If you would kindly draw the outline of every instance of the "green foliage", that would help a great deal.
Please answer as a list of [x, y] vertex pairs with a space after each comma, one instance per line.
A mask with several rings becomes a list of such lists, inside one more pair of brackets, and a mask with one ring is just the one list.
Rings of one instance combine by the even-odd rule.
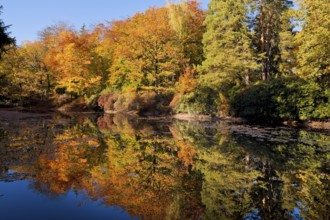
[[210, 2], [208, 13], [205, 20], [206, 31], [203, 37], [205, 60], [202, 65], [202, 71], [206, 73], [206, 75], [210, 75], [211, 81], [216, 80], [235, 82], [239, 82], [241, 84], [249, 84], [249, 78], [253, 72], [258, 68], [255, 57], [253, 55], [252, 42], [245, 23], [246, 19], [247, 9], [243, 0], [232, 0], [228, 1], [218, 0], [214, 0]]
[[[250, 15], [250, 21], [249, 23], [253, 31], [253, 45], [257, 51], [257, 55], [261, 65], [260, 74], [262, 80], [267, 80], [272, 79], [281, 74], [280, 70], [288, 72], [289, 71], [286, 66], [294, 61], [291, 53], [293, 41], [293, 28], [291, 20], [292, 16], [290, 13], [292, 5], [292, 0], [278, 0], [274, 1], [270, 0], [252, 0]], [[291, 62], [287, 63], [289, 59]]]
[[296, 54], [297, 48], [295, 44], [295, 38], [296, 32], [294, 31], [295, 25], [292, 21], [295, 17], [296, 11], [292, 9], [285, 9], [280, 18], [280, 30], [278, 34], [279, 41], [278, 46], [279, 52], [278, 56], [280, 57], [279, 61], [278, 66], [279, 75], [290, 76], [294, 75], [294, 69], [297, 64], [297, 56]]
[[330, 4], [325, 0], [303, 0], [301, 5], [303, 16], [302, 14], [303, 27], [302, 31], [297, 34], [296, 39], [296, 43], [298, 44], [299, 48], [297, 55], [298, 57], [298, 72], [301, 76], [314, 79], [317, 79], [322, 81], [324, 76], [328, 76], [326, 80], [329, 80], [330, 70]]
[[98, 101], [99, 95], [97, 94], [93, 94], [95, 95], [91, 95], [89, 98], [86, 94], [84, 97], [85, 102], [88, 107], [93, 108], [97, 108], [98, 106]]
[[202, 38], [205, 31], [203, 24], [205, 18], [205, 14], [203, 10], [199, 8], [200, 3], [194, 0], [181, 0], [176, 4], [168, 0], [169, 19], [169, 23], [172, 29], [175, 31], [176, 43], [180, 50], [183, 54], [185, 59], [182, 65], [186, 65], [188, 63], [191, 65], [200, 65], [202, 62], [204, 57], [203, 50]]
[[[18, 48], [7, 46], [14, 43], [14, 39], [10, 38], [7, 32], [7, 28], [0, 19], [0, 55], [5, 49], [0, 65], [0, 98], [2, 102], [21, 103], [31, 100], [53, 100], [58, 105], [73, 101], [73, 98], [85, 99], [85, 104], [95, 106], [97, 102], [106, 111], [143, 113], [147, 112], [156, 114], [170, 112], [175, 113], [206, 114], [220, 116], [234, 115], [261, 120], [290, 120], [329, 119], [330, 59], [330, 27], [329, 23], [330, 7], [324, 0], [302, 0], [299, 8], [293, 7], [291, 0], [211, 0], [208, 11], [203, 11], [196, 0], [180, 0], [175, 3], [168, 1], [167, 7], [152, 8], [124, 20], [114, 21], [106, 25], [100, 24], [90, 30], [83, 28], [78, 31], [64, 24], [54, 25], [43, 30], [39, 41], [29, 42]], [[261, 78], [264, 82], [258, 83]]]
[[6, 98], [11, 100], [11, 102], [29, 102], [29, 99], [34, 100], [43, 100], [47, 95], [49, 91], [50, 78], [45, 68], [39, 60], [42, 48], [38, 46], [34, 46], [31, 44], [25, 44], [20, 48], [12, 47], [2, 56], [2, 60], [0, 63], [0, 78], [3, 78], [2, 83], [3, 84], [2, 89], [0, 92], [0, 96], [6, 97]]
[[254, 120], [298, 120], [321, 119], [326, 119], [330, 118], [330, 88], [322, 88], [318, 83], [310, 82], [297, 78], [285, 78], [283, 79], [277, 79], [273, 80], [268, 83], [260, 83], [241, 91], [232, 101], [232, 107], [235, 115]]
[[213, 94], [217, 92], [215, 91], [209, 87], [205, 86], [199, 86], [194, 90], [181, 96], [177, 105], [174, 110], [178, 113], [199, 114], [211, 114], [216, 115], [217, 111], [216, 105], [215, 105], [217, 97]]

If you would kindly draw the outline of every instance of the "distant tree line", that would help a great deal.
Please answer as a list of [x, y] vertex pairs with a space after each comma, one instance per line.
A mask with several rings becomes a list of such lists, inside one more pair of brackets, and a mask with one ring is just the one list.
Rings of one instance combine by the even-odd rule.
[[74, 100], [79, 100], [90, 106], [100, 105], [105, 111], [131, 111], [141, 114], [188, 113], [193, 114], [207, 114], [217, 116], [240, 116], [252, 119], [291, 120], [328, 119], [330, 115], [330, 5], [324, 0], [302, 0], [299, 5], [287, 0], [211, 0], [207, 11], [201, 10], [199, 2], [192, 0], [183, 0], [178, 3], [169, 2], [165, 7], [151, 8], [142, 13], [138, 13], [129, 18], [97, 25], [88, 30], [84, 27], [77, 30], [65, 24], [60, 24], [48, 27], [41, 31], [39, 40], [25, 43], [18, 47], [13, 45], [15, 39], [8, 37], [7, 27], [1, 22], [2, 31], [7, 38], [1, 39], [1, 52], [5, 51], [0, 64], [0, 72], [2, 88], [0, 95], [2, 102], [16, 102], [28, 104], [38, 100], [51, 100], [58, 105]]

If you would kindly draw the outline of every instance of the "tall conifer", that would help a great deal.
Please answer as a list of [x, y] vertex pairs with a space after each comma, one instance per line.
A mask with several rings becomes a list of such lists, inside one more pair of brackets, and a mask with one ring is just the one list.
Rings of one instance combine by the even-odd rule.
[[[8, 31], [8, 29], [10, 26], [4, 24], [4, 23], [1, 18], [0, 21], [0, 60], [1, 58], [2, 53], [6, 51], [7, 50], [6, 48], [7, 46], [15, 44], [15, 38], [10, 37]], [[0, 15], [1, 15], [3, 7], [4, 6], [0, 6]]]
[[302, 0], [301, 10], [303, 13], [303, 20], [302, 31], [297, 34], [296, 41], [299, 47], [298, 56], [298, 72], [301, 76], [318, 80], [325, 82], [327, 82], [330, 87], [330, 5], [328, 0]]
[[234, 82], [237, 84], [249, 84], [249, 79], [254, 71], [257, 67], [257, 64], [253, 54], [252, 43], [246, 23], [247, 11], [244, 0], [211, 0], [205, 22], [206, 28], [206, 32], [203, 38], [205, 60], [202, 65], [202, 70], [206, 73], [205, 77], [207, 81], [215, 86], [219, 86], [223, 82]]
[[[261, 80], [267, 80], [275, 77], [280, 71], [282, 62], [286, 62], [290, 59], [289, 57], [292, 41], [290, 43], [290, 38], [292, 38], [292, 29], [290, 23], [290, 19], [287, 12], [292, 6], [292, 1], [288, 0], [252, 0], [251, 4], [254, 9], [250, 14], [252, 15], [250, 19], [251, 29], [254, 30], [254, 44], [258, 51], [258, 54], [261, 66]], [[285, 41], [283, 45], [281, 40]]]

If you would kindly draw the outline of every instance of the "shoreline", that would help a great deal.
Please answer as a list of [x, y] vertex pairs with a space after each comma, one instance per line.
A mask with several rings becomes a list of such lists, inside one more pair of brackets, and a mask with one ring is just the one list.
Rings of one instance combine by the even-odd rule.
[[117, 114], [127, 115], [131, 117], [136, 117], [141, 119], [150, 120], [164, 120], [173, 119], [183, 121], [213, 122], [222, 121], [231, 123], [248, 124], [254, 124], [264, 126], [284, 126], [298, 128], [305, 128], [326, 130], [330, 130], [330, 120], [322, 121], [306, 121], [302, 122], [294, 121], [284, 121], [276, 124], [272, 124], [268, 123], [263, 124], [242, 118], [230, 117], [214, 117], [207, 115], [183, 114], [184, 113], [169, 115], [157, 115], [143, 116], [135, 114], [129, 114], [117, 112], [113, 112], [79, 111], [62, 111], [58, 109], [51, 109], [43, 110], [31, 108], [14, 107], [8, 108], [0, 107], [0, 120], [18, 120], [26, 118], [43, 117], [52, 115], [56, 111], [63, 113], [84, 114], [88, 113], [91, 114], [95, 113], [96, 114], [112, 115]]

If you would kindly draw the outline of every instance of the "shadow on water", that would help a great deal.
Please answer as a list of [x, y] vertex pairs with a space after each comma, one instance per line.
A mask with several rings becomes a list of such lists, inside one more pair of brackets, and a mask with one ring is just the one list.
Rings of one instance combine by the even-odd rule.
[[[0, 122], [0, 182], [11, 184], [20, 181], [28, 181], [29, 190], [48, 199], [45, 201], [65, 200], [65, 195], [82, 196], [92, 203], [101, 204], [109, 209], [120, 206], [128, 213], [127, 218], [136, 216], [141, 219], [327, 219], [329, 215], [329, 167], [330, 135], [322, 132], [283, 128], [269, 128], [220, 122], [216, 124], [161, 120], [152, 121], [121, 115], [105, 115], [100, 117], [90, 114], [66, 116], [55, 114], [49, 117], [24, 119]], [[22, 198], [28, 202], [31, 198], [27, 196]], [[4, 195], [0, 200], [7, 200]], [[77, 204], [71, 204], [68, 208], [73, 207]]]

